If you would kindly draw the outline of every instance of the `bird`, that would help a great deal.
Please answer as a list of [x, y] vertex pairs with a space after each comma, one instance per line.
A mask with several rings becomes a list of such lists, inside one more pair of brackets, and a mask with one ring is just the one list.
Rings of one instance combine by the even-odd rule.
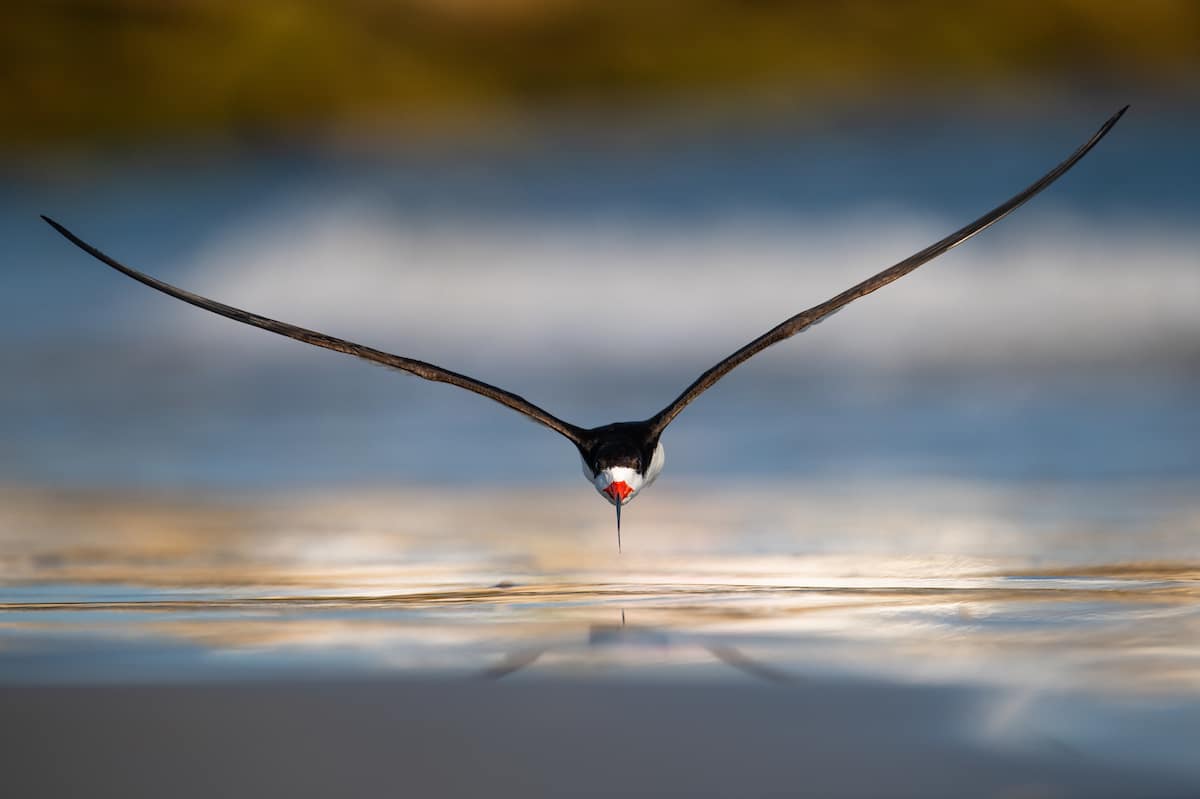
[[665, 464], [665, 451], [661, 439], [666, 428], [690, 404], [739, 365], [769, 347], [790, 338], [824, 320], [851, 303], [912, 272], [998, 222], [1059, 179], [1104, 138], [1129, 108], [1128, 104], [1109, 117], [1095, 133], [1054, 168], [1008, 200], [940, 240], [821, 303], [790, 317], [708, 368], [663, 409], [643, 420], [618, 422], [587, 428], [567, 422], [513, 392], [431, 363], [383, 351], [253, 313], [183, 290], [121, 263], [90, 244], [53, 219], [42, 214], [42, 219], [77, 247], [117, 271], [168, 296], [235, 321], [310, 344], [404, 371], [431, 381], [450, 384], [498, 402], [566, 438], [577, 448], [584, 476], [602, 498], [615, 507], [619, 552], [621, 548], [621, 509], [657, 480]]

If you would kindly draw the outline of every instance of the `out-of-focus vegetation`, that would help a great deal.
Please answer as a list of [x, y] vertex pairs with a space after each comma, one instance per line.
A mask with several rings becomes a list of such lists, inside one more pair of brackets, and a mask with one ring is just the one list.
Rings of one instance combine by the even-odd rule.
[[822, 95], [861, 99], [914, 91], [961, 90], [981, 83], [1047, 90], [1139, 83], [1187, 88], [1200, 72], [1200, 2], [1193, 0], [912, 0], [787, 1], [779, 0], [166, 0], [42, 0], [6, 7], [0, 30], [0, 86], [6, 110], [0, 144], [22, 150], [141, 141], [180, 134], [249, 137], [376, 128], [428, 132], [555, 109], [627, 104], [653, 107], [665, 103]]

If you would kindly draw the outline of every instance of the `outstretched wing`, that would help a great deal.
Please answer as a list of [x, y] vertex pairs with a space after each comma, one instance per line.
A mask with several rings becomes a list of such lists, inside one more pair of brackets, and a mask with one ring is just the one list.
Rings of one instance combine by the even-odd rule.
[[850, 303], [896, 280], [967, 240], [1003, 218], [1054, 182], [1069, 170], [1107, 134], [1130, 106], [1125, 106], [1106, 121], [1096, 133], [1060, 164], [1024, 190], [978, 219], [928, 247], [821, 304], [804, 311], [786, 320], [738, 350], [706, 371], [669, 405], [646, 422], [656, 437], [690, 403], [733, 369], [759, 352], [804, 330]]
[[506, 406], [561, 434], [577, 445], [582, 439], [583, 429], [563, 421], [519, 396], [489, 384], [426, 362], [395, 355], [242, 310], [175, 287], [122, 264], [79, 238], [59, 223], [43, 215], [44, 220], [76, 246], [114, 269], [156, 290], [195, 306], [230, 319], [320, 347], [351, 355], [413, 374], [428, 380], [451, 384], [479, 394]]

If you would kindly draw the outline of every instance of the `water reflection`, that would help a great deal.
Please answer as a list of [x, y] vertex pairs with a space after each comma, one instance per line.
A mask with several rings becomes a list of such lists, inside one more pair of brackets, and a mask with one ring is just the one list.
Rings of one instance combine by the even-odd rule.
[[[681, 641], [664, 628], [627, 625], [625, 611], [621, 610], [621, 624], [593, 624], [588, 628], [586, 647], [591, 650], [609, 649], [627, 647], [635, 650], [645, 648], [661, 651], [682, 644], [695, 646], [709, 653], [715, 659], [752, 677], [770, 682], [786, 682], [797, 678], [748, 656], [734, 646], [708, 643], [701, 639]], [[520, 650], [507, 656], [499, 663], [483, 671], [481, 676], [490, 679], [501, 679], [526, 668], [551, 651], [548, 647]]]

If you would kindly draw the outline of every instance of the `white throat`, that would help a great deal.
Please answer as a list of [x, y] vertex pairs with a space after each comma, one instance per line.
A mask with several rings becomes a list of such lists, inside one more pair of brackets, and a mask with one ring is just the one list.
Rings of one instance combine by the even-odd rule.
[[615, 482], [625, 483], [635, 495], [643, 486], [644, 478], [633, 469], [626, 467], [614, 467], [602, 471], [594, 477], [593, 482], [598, 491], [603, 491], [610, 485]]

